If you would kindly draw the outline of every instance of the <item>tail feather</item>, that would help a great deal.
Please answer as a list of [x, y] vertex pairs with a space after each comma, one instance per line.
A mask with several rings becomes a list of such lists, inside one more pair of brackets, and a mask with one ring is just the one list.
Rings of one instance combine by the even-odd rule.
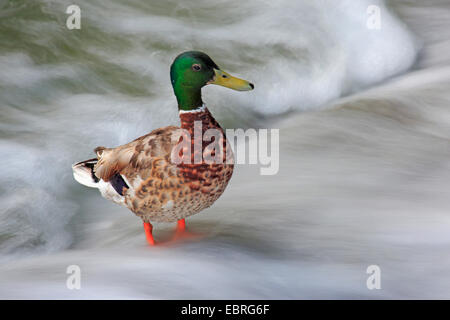
[[72, 167], [73, 171], [73, 175], [76, 181], [85, 186], [94, 188], [98, 188], [98, 184], [99, 180], [94, 173], [94, 167], [98, 160], [96, 157], [92, 159], [87, 160], [74, 164]]

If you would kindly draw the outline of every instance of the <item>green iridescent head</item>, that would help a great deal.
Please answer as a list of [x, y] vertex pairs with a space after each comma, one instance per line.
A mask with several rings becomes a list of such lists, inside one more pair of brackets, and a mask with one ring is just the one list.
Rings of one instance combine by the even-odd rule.
[[253, 90], [254, 85], [248, 81], [236, 78], [225, 72], [220, 69], [209, 56], [204, 53], [197, 51], [188, 51], [177, 56], [171, 66], [170, 75], [173, 88], [178, 102], [178, 106], [180, 110], [193, 110], [202, 106], [201, 92], [201, 88], [208, 84], [216, 84], [236, 90], [241, 91]]

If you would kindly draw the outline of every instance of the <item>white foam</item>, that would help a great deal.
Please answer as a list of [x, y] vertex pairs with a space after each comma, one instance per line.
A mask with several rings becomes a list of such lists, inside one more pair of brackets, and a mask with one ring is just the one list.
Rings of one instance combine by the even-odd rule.
[[[251, 93], [231, 93], [227, 90], [206, 88], [206, 96], [215, 104], [234, 105], [237, 110], [246, 107], [263, 114], [277, 114], [295, 109], [305, 110], [319, 107], [331, 100], [374, 84], [407, 70], [412, 66], [420, 46], [401, 20], [394, 16], [381, 0], [370, 0], [354, 1], [350, 0], [296, 1], [252, 1], [243, 2], [235, 0], [217, 10], [211, 10], [204, 17], [196, 13], [202, 10], [201, 3], [185, 4], [166, 16], [145, 14], [126, 8], [113, 14], [114, 18], [99, 22], [106, 28], [121, 35], [150, 37], [177, 49], [172, 56], [160, 55], [161, 65], [167, 65], [176, 54], [184, 49], [201, 49], [209, 53], [218, 65], [225, 69], [231, 69], [255, 84], [255, 91]], [[381, 29], [373, 30], [367, 27], [368, 14], [367, 8], [374, 5], [380, 7]], [[175, 18], [180, 9], [189, 19]], [[211, 20], [218, 21], [218, 25], [207, 25]], [[145, 54], [139, 61], [145, 62]], [[162, 74], [155, 70], [151, 73]]]
[[[0, 233], [15, 236], [0, 244], [1, 252], [30, 251], [53, 251], [70, 246], [71, 232], [65, 227], [77, 213], [86, 196], [78, 197], [81, 187], [72, 179], [71, 164], [92, 157], [92, 149], [100, 145], [111, 147], [126, 143], [156, 128], [177, 123], [176, 101], [170, 88], [169, 67], [175, 56], [185, 50], [193, 49], [205, 51], [223, 68], [255, 83], [255, 91], [237, 92], [211, 85], [204, 90], [204, 101], [217, 114], [224, 113], [234, 121], [240, 121], [243, 109], [253, 110], [265, 115], [276, 114], [295, 109], [314, 109], [335, 98], [407, 70], [413, 63], [417, 50], [412, 36], [402, 23], [387, 10], [381, 1], [267, 1], [263, 3], [255, 0], [218, 2], [213, 5], [208, 1], [199, 1], [193, 4], [159, 5], [157, 10], [144, 2], [100, 4], [94, 1], [79, 0], [83, 19], [82, 25], [83, 43], [79, 42], [73, 31], [69, 31], [52, 21], [31, 21], [19, 11], [14, 16], [21, 22], [11, 24], [10, 28], [17, 28], [20, 34], [29, 36], [17, 50], [5, 51], [0, 57], [0, 83], [3, 89], [0, 101], [2, 110], [0, 128], [5, 140], [0, 146], [4, 164], [0, 169], [0, 177], [4, 191], [1, 202], [9, 205], [0, 207]], [[366, 7], [378, 4], [382, 10], [382, 30], [373, 31], [366, 28]], [[46, 1], [43, 5], [46, 14], [61, 17], [61, 7]], [[102, 201], [96, 190], [89, 190]]]

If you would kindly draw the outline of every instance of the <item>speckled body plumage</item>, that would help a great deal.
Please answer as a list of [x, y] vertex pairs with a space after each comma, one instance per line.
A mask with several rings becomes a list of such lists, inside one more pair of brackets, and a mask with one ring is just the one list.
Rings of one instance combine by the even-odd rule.
[[[98, 162], [95, 166], [94, 171], [97, 177], [107, 182], [116, 174], [121, 174], [129, 188], [124, 187], [122, 191], [123, 195], [118, 201], [112, 198], [106, 193], [101, 193], [107, 198], [124, 205], [145, 221], [168, 222], [176, 221], [197, 213], [210, 206], [219, 198], [224, 191], [233, 173], [232, 153], [227, 147], [227, 141], [223, 130], [205, 107], [204, 112], [180, 113], [181, 127], [170, 126], [165, 128], [158, 129], [127, 144], [113, 149], [97, 148]], [[196, 157], [195, 150], [201, 150], [202, 154], [209, 142], [203, 142], [200, 148], [194, 148], [195, 138], [193, 130], [195, 121], [201, 122], [202, 134], [209, 129], [217, 129], [223, 134], [223, 140], [219, 142], [223, 150], [221, 163], [207, 163], [202, 159], [202, 163], [193, 163]], [[172, 162], [171, 157], [172, 150], [180, 141], [184, 132], [180, 129], [185, 129], [191, 140], [191, 163], [184, 163], [176, 164]]]

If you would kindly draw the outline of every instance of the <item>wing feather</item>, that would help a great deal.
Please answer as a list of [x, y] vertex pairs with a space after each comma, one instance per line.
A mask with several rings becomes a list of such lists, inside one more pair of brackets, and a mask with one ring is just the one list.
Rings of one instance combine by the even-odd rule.
[[152, 165], [153, 159], [158, 158], [164, 158], [170, 155], [172, 149], [176, 144], [181, 134], [180, 127], [170, 126], [163, 128], [157, 129], [144, 136], [140, 137], [129, 143], [115, 148], [111, 148], [99, 147], [95, 149], [98, 158], [98, 162], [94, 169], [95, 175], [100, 179], [108, 181], [116, 174], [120, 174], [124, 171], [139, 171], [147, 168]]

